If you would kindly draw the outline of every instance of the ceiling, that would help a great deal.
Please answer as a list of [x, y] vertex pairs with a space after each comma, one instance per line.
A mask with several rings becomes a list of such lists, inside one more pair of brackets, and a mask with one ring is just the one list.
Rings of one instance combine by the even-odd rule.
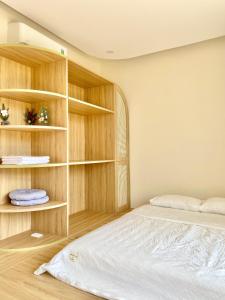
[[160, 51], [182, 46], [225, 35], [225, 0], [62, 0], [4, 0], [3, 2], [12, 7], [21, 13], [81, 50], [87, 54], [101, 58], [110, 59], [126, 59]]

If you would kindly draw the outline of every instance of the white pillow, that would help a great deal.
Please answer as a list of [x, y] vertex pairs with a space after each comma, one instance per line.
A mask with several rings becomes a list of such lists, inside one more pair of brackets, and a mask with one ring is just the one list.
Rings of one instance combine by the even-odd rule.
[[158, 196], [150, 200], [150, 204], [154, 206], [158, 206], [172, 208], [185, 210], [194, 211], [200, 211], [200, 208], [202, 201], [199, 199], [191, 197], [179, 195], [161, 195], [163, 196]]
[[203, 203], [200, 208], [201, 212], [212, 213], [220, 214], [224, 214], [225, 216], [225, 198], [216, 197], [212, 197], [203, 202]]

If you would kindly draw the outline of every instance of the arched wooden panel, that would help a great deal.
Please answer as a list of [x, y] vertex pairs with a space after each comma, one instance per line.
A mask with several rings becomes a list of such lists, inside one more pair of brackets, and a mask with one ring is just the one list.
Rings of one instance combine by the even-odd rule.
[[129, 162], [129, 120], [127, 103], [125, 97], [119, 87], [116, 87], [116, 105], [115, 109], [116, 115], [116, 187], [117, 207], [117, 211], [121, 211], [130, 207], [130, 185]]

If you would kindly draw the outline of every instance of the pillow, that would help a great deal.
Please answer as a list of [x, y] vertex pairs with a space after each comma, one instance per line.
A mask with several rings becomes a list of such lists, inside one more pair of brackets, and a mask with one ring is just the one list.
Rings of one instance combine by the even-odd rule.
[[200, 211], [200, 208], [202, 201], [199, 199], [186, 196], [178, 195], [161, 195], [163, 196], [158, 196], [150, 200], [150, 204], [154, 206], [158, 206], [172, 208], [184, 210], [195, 211]]
[[200, 208], [201, 213], [202, 212], [209, 213], [221, 214], [225, 215], [225, 198], [215, 197], [211, 197], [213, 198], [209, 198], [205, 201], [203, 203]]

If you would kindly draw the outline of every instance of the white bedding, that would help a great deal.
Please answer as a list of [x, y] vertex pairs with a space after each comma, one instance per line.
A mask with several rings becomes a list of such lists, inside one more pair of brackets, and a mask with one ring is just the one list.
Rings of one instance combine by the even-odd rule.
[[108, 299], [133, 300], [218, 300], [225, 299], [225, 216], [178, 210], [169, 208], [162, 208], [145, 205], [79, 239], [72, 242], [60, 252], [48, 263], [41, 266], [34, 274], [39, 275], [47, 271], [55, 277], [73, 286]]

